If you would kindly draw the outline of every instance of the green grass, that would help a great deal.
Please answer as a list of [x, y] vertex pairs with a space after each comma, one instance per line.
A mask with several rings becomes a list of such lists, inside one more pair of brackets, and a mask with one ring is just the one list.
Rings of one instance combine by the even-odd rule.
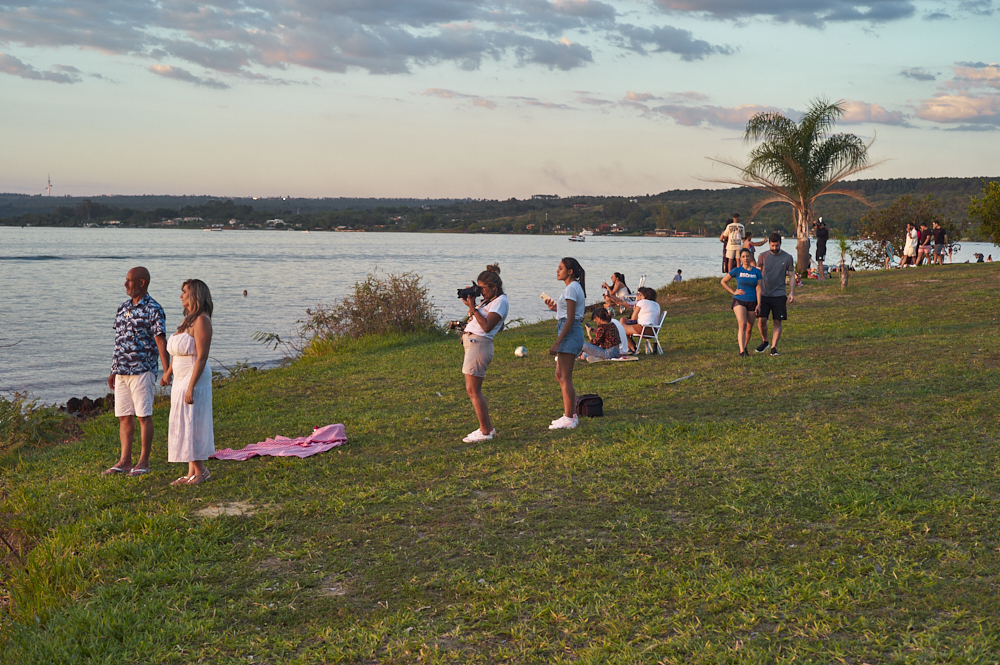
[[[476, 423], [461, 380], [461, 349], [455, 339], [429, 336], [363, 342], [339, 353], [228, 381], [215, 390], [216, 446], [237, 448], [277, 434], [303, 436], [315, 425], [344, 422], [351, 443], [314, 458], [209, 462], [215, 480], [194, 488], [167, 486], [183, 469], [165, 463], [166, 404], [156, 410], [155, 473], [143, 479], [101, 478], [118, 451], [116, 420], [107, 416], [87, 423], [82, 441], [20, 450], [0, 459], [3, 525], [28, 544], [20, 562], [9, 556], [0, 571], [0, 661], [7, 663], [462, 663], [491, 662], [666, 663], [995, 663], [1000, 649], [998, 580], [1000, 503], [996, 409], [996, 312], [1000, 267], [962, 266], [855, 275], [846, 294], [834, 283], [808, 282], [791, 308], [779, 356], [738, 360], [730, 300], [715, 280], [693, 280], [664, 290], [666, 356], [576, 367], [576, 391], [604, 396], [606, 418], [587, 420], [573, 432], [546, 429], [561, 407], [548, 349], [555, 332], [547, 323], [502, 332], [485, 387], [500, 438], [483, 445], [460, 442]], [[246, 503], [254, 514], [201, 518], [198, 509]], [[666, 382], [694, 371], [695, 377], [672, 386]], [[519, 344], [531, 352], [524, 360], [512, 355]]]

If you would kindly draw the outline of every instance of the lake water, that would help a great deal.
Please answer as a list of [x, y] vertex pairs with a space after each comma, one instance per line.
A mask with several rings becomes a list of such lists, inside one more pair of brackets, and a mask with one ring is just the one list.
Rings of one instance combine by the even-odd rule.
[[[150, 295], [164, 307], [169, 331], [181, 321], [180, 286], [185, 279], [200, 278], [210, 286], [214, 300], [212, 364], [216, 369], [245, 359], [260, 365], [278, 361], [283, 355], [252, 340], [255, 330], [290, 336], [307, 308], [345, 296], [355, 283], [377, 267], [380, 272], [417, 272], [429, 289], [442, 321], [459, 318], [468, 311], [455, 295], [455, 289], [469, 284], [488, 263], [499, 262], [510, 303], [510, 316], [532, 322], [553, 317], [538, 298], [542, 290], [556, 297], [563, 287], [555, 278], [556, 265], [563, 256], [575, 256], [587, 271], [588, 301], [597, 300], [601, 282], [620, 270], [634, 290], [640, 275], [647, 274], [647, 285], [657, 287], [668, 283], [680, 268], [686, 278], [720, 276], [721, 246], [717, 239], [627, 238], [593, 237], [582, 243], [571, 243], [563, 236], [247, 231], [208, 232], [171, 229], [69, 229], [0, 227], [0, 391], [23, 390], [45, 402], [63, 402], [72, 396], [103, 396], [113, 349], [113, 320], [118, 305], [125, 300], [124, 277], [129, 268], [142, 264], [151, 271]], [[963, 243], [962, 254], [953, 260], [964, 261], [975, 251], [992, 252], [990, 244]]]

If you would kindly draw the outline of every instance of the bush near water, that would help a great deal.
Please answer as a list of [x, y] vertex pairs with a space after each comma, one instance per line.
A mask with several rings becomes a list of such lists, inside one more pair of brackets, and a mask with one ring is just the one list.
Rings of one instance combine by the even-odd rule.
[[[152, 475], [139, 479], [99, 477], [118, 451], [117, 421], [109, 414], [87, 422], [83, 439], [65, 446], [25, 446], [1, 459], [0, 527], [19, 534], [23, 552], [0, 565], [0, 663], [370, 662], [391, 663], [583, 662], [587, 663], [994, 662], [1000, 649], [995, 576], [1000, 566], [1000, 443], [996, 435], [996, 289], [1000, 263], [855, 273], [846, 293], [836, 283], [809, 281], [797, 292], [778, 357], [737, 358], [731, 300], [714, 279], [686, 281], [663, 290], [665, 354], [630, 363], [579, 364], [575, 376], [577, 392], [601, 394], [607, 415], [567, 432], [546, 429], [561, 405], [548, 348], [556, 334], [550, 321], [502, 332], [484, 387], [500, 437], [484, 444], [460, 443], [476, 422], [460, 374], [462, 351], [452, 338], [419, 332], [346, 340], [330, 352], [222, 384], [214, 396], [217, 447], [238, 447], [278, 434], [299, 436], [328, 421], [346, 424], [350, 445], [315, 458], [212, 462], [213, 481], [195, 488], [168, 487], [178, 470], [165, 464], [166, 405], [157, 406]], [[521, 345], [538, 352], [516, 360], [511, 351]]]

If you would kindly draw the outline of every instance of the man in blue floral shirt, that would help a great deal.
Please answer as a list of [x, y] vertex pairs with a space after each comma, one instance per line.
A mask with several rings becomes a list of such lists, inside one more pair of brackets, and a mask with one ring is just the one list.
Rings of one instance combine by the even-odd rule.
[[[121, 457], [117, 464], [103, 472], [105, 476], [124, 473], [134, 478], [148, 473], [153, 431], [152, 409], [158, 356], [165, 369], [169, 364], [166, 346], [164, 310], [147, 292], [151, 276], [145, 267], [136, 267], [127, 272], [125, 289], [130, 298], [119, 306], [114, 323], [115, 337], [114, 355], [108, 384], [115, 394], [115, 413], [120, 422]], [[141, 440], [140, 458], [134, 466], [132, 460], [135, 424], [133, 415], [139, 419]]]

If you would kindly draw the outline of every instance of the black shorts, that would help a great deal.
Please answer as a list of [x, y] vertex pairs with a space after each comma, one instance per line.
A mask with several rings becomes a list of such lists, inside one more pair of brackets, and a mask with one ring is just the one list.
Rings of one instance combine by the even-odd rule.
[[738, 306], [744, 307], [751, 313], [755, 311], [757, 307], [757, 301], [742, 301], [734, 297], [732, 301], [731, 308], [734, 309]]
[[762, 296], [759, 308], [759, 318], [765, 321], [770, 315], [775, 321], [780, 320], [782, 321], [787, 320], [787, 296], [774, 297]]
[[826, 247], [817, 245], [815, 257], [817, 261], [824, 261], [826, 254]]

